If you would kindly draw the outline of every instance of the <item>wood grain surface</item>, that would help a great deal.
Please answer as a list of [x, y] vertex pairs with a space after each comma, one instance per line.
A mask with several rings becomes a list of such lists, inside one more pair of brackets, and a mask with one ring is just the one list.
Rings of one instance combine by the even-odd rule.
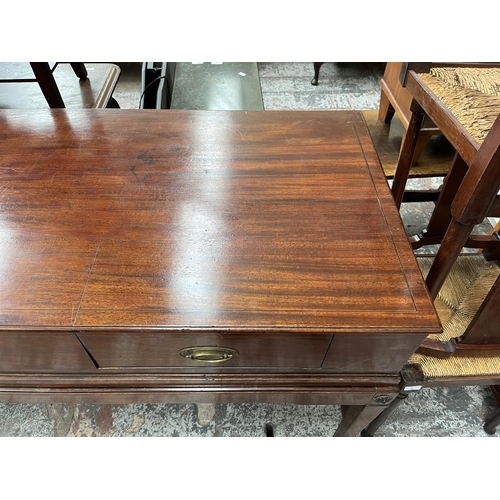
[[2, 330], [15, 327], [90, 330], [102, 327], [173, 330], [313, 332], [429, 332], [441, 329], [393, 202], [361, 114], [353, 111], [329, 112], [222, 112], [110, 110], [77, 111], [57, 110], [3, 110], [0, 114], [1, 157], [0, 162], [0, 323]]

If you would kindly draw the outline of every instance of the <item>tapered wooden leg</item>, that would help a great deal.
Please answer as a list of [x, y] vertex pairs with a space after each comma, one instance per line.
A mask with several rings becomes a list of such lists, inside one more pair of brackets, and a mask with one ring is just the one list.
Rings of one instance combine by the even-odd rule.
[[469, 167], [457, 153], [452, 165], [444, 181], [442, 189], [433, 211], [428, 225], [421, 235], [411, 238], [412, 246], [415, 250], [421, 246], [433, 244], [440, 244], [445, 234], [452, 217], [451, 212], [451, 205], [458, 189]]
[[386, 94], [382, 88], [381, 93], [378, 117], [379, 121], [386, 123], [390, 123], [394, 115], [395, 111]]
[[117, 101], [112, 97], [111, 96], [106, 107], [107, 108], [115, 108], [119, 109], [120, 107]]
[[491, 247], [483, 251], [483, 254], [486, 260], [493, 260], [497, 261], [500, 260], [500, 222], [498, 222], [495, 227], [491, 233], [491, 235], [497, 239], [498, 243]]
[[383, 412], [386, 407], [385, 406], [353, 405], [348, 406], [343, 406], [342, 411], [343, 417], [341, 422], [334, 435], [334, 437], [350, 437], [359, 435], [362, 430], [382, 412]]
[[70, 64], [77, 77], [81, 80], [85, 80], [88, 78], [88, 74], [86, 69], [84, 63], [80, 62], [71, 62]]
[[459, 154], [455, 154], [452, 165], [445, 179], [441, 193], [428, 225], [427, 232], [430, 235], [444, 235], [451, 219], [451, 205], [458, 189], [469, 167]]
[[382, 425], [394, 412], [398, 407], [407, 397], [409, 393], [400, 393], [375, 419], [371, 421], [369, 425], [361, 432], [361, 437], [372, 437], [375, 433]]
[[[500, 411], [499, 411], [485, 423], [483, 429], [484, 427], [485, 432], [492, 435], [495, 434], [496, 428], [500, 423]], [[500, 385], [490, 387], [497, 402], [500, 406]]]
[[425, 379], [421, 366], [413, 363], [404, 365], [400, 373], [401, 377], [401, 381], [399, 387], [400, 391], [396, 398], [377, 416], [373, 419], [361, 433], [361, 436], [366, 437], [371, 437], [394, 412], [397, 408], [407, 397], [412, 392], [419, 391], [423, 386]]
[[412, 113], [408, 127], [403, 139], [393, 183], [392, 188], [392, 192], [395, 203], [398, 209], [400, 208], [410, 170], [415, 152], [420, 131], [424, 116], [424, 111], [417, 102], [413, 100], [410, 108]]
[[65, 106], [61, 95], [49, 65], [47, 62], [30, 62], [34, 74], [42, 92], [50, 108], [64, 108]]
[[458, 222], [453, 218], [448, 228], [444, 239], [435, 257], [426, 279], [426, 284], [429, 292], [430, 298], [434, 301], [448, 274], [466, 242], [475, 224], [474, 223], [463, 225]]
[[429, 141], [432, 136], [433, 135], [427, 132], [423, 132], [419, 134], [415, 148], [414, 154], [412, 160], [412, 167], [417, 162], [423, 151], [429, 142]]
[[320, 69], [323, 64], [323, 62], [314, 62], [314, 76], [311, 82], [312, 85], [317, 86], [318, 84], [319, 77], [319, 73]]
[[499, 411], [485, 423], [483, 429], [484, 427], [485, 432], [491, 435], [495, 434], [497, 425], [500, 425], [500, 411]]

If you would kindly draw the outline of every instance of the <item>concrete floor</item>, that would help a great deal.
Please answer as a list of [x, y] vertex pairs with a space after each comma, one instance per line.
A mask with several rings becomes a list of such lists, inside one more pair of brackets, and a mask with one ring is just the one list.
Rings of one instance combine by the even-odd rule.
[[[265, 425], [271, 422], [275, 436], [332, 436], [340, 421], [340, 408], [335, 406], [304, 406], [280, 404], [187, 404], [183, 405], [171, 404], [101, 405], [0, 404], [0, 436], [254, 436], [265, 436]], [[313, 63], [259, 63], [258, 67], [264, 105], [264, 109], [377, 109], [379, 101], [379, 82], [385, 66], [380, 63], [325, 63], [321, 69], [319, 85], [315, 87], [310, 84], [313, 73]], [[488, 387], [450, 388], [426, 389], [409, 397], [379, 431], [378, 436], [468, 436], [487, 437], [482, 428], [484, 421], [498, 409]], [[140, 65], [136, 63], [120, 63], [122, 73], [114, 96], [122, 108], [137, 109], [141, 90], [140, 79]], [[408, 231], [414, 233], [424, 228], [433, 204], [409, 204], [403, 207], [402, 216]], [[426, 184], [440, 185], [441, 179], [429, 179]]]

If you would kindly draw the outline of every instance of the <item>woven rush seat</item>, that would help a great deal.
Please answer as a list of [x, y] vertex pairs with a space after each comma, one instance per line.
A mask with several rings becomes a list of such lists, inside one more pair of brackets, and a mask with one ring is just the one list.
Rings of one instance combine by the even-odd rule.
[[449, 377], [455, 379], [459, 377], [469, 378], [482, 376], [484, 377], [489, 376], [497, 378], [500, 373], [500, 349], [496, 351], [483, 352], [472, 355], [463, 351], [457, 351], [450, 357], [445, 359], [443, 358], [430, 356], [423, 354], [417, 353], [412, 356], [408, 362], [420, 365], [425, 378], [434, 379]]
[[430, 69], [430, 75], [437, 78], [445, 83], [453, 85], [457, 85], [467, 89], [472, 89], [487, 94], [500, 96], [500, 68], [454, 67], [434, 67]]
[[[449, 274], [434, 303], [443, 326], [443, 332], [438, 335], [430, 335], [429, 337], [445, 342], [459, 337], [465, 332], [495, 281], [500, 274], [500, 267], [494, 262], [488, 262], [479, 254], [472, 254], [459, 257]], [[457, 350], [453, 355], [441, 356], [435, 353], [430, 356], [425, 348], [419, 350], [410, 358], [409, 363], [415, 363], [421, 366], [425, 377], [434, 378], [451, 376], [455, 377], [460, 376], [465, 377], [495, 375], [500, 374], [500, 344], [498, 351], [476, 352], [472, 354], [465, 350]], [[422, 257], [417, 260], [425, 277], [432, 264], [433, 258], [429, 257]]]
[[[444, 342], [462, 335], [472, 320], [500, 273], [500, 268], [496, 262], [486, 261], [480, 254], [460, 255], [435, 299], [434, 304], [442, 323], [444, 331], [440, 334], [428, 336]], [[433, 261], [433, 257], [418, 257], [417, 259], [424, 277], [426, 277]]]
[[495, 120], [500, 113], [500, 69], [496, 68], [431, 68], [430, 73], [418, 73], [420, 78], [436, 96], [451, 112], [476, 141], [481, 144], [491, 128]]

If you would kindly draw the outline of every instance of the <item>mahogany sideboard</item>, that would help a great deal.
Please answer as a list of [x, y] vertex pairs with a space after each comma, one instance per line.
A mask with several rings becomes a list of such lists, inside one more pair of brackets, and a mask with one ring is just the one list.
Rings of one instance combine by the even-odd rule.
[[1, 110], [0, 115], [0, 402], [130, 403], [135, 402], [277, 402], [342, 405], [344, 417], [336, 435], [355, 435], [398, 394], [399, 370], [428, 334], [441, 329], [362, 116], [358, 111], [241, 111], [59, 110]]

